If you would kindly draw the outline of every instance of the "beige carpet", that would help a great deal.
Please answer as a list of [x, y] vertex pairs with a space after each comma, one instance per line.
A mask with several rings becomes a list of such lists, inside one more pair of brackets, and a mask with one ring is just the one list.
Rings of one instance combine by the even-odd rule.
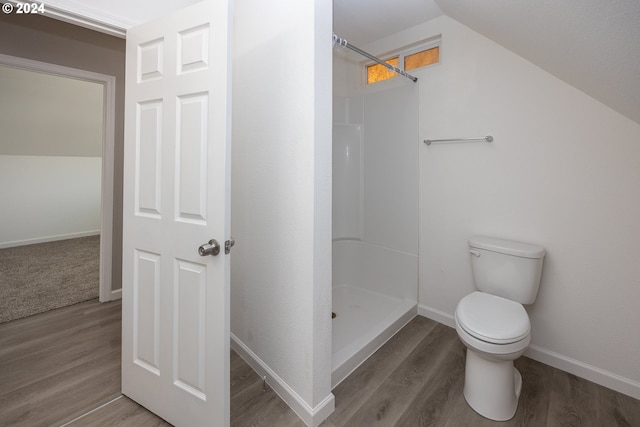
[[11, 248], [0, 249], [0, 323], [32, 315], [95, 298], [99, 296], [99, 235]]

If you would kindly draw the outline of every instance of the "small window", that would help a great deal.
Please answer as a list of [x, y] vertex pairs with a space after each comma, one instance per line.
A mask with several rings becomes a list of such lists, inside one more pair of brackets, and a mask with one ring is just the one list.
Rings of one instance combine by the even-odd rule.
[[[400, 55], [385, 60], [385, 62], [397, 68], [407, 71], [431, 65], [439, 62], [439, 46], [436, 46], [416, 52], [414, 49], [412, 54], [401, 53]], [[367, 84], [370, 84], [390, 79], [399, 75], [380, 64], [366, 65]], [[402, 68], [397, 64], [403, 64]]]
[[[370, 84], [396, 77], [398, 74], [392, 71], [380, 64], [374, 64], [367, 67], [367, 84]], [[399, 63], [399, 57], [396, 57], [385, 60], [385, 62], [397, 68]]]
[[404, 57], [404, 70], [406, 71], [422, 67], [433, 64], [439, 62], [439, 47], [435, 47], [430, 49], [424, 50]]

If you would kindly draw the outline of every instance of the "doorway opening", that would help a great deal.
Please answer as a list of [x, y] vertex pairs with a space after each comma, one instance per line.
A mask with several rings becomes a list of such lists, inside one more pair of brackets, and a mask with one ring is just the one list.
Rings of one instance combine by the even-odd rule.
[[[53, 64], [0, 54], [0, 66], [8, 73], [38, 74], [44, 78], [67, 80], [76, 86], [97, 92], [101, 117], [97, 137], [99, 146], [91, 148], [83, 147], [70, 141], [61, 148], [48, 143], [47, 132], [37, 128], [36, 124], [32, 124], [33, 145], [18, 147], [18, 153], [4, 153], [8, 164], [15, 164], [16, 159], [29, 164], [28, 168], [40, 172], [40, 168], [32, 163], [41, 161], [49, 167], [56, 163], [56, 170], [70, 182], [75, 182], [74, 189], [79, 192], [95, 188], [100, 195], [94, 195], [93, 207], [87, 195], [78, 194], [79, 205], [67, 210], [69, 217], [62, 217], [52, 221], [53, 225], [48, 231], [34, 232], [40, 227], [44, 229], [48, 218], [52, 217], [51, 205], [41, 202], [48, 196], [47, 191], [32, 199], [32, 206], [22, 206], [14, 215], [27, 217], [20, 226], [24, 229], [21, 235], [8, 233], [2, 240], [3, 247], [18, 247], [35, 243], [62, 241], [67, 238], [77, 238], [78, 244], [89, 244], [93, 234], [94, 246], [99, 233], [99, 298], [101, 302], [109, 301], [120, 297], [120, 290], [112, 291], [113, 191], [114, 175], [115, 77]], [[94, 226], [85, 224], [79, 232], [65, 232], [64, 226], [61, 232], [50, 231], [62, 222], [73, 223], [75, 214], [82, 218], [82, 213], [75, 210], [96, 211], [94, 216], [100, 216], [93, 222]], [[53, 129], [58, 125], [63, 126], [63, 121], [57, 121], [55, 116], [67, 112], [72, 106], [51, 104], [48, 108], [52, 118], [47, 125]], [[46, 187], [49, 175], [45, 175], [31, 184], [31, 188]], [[30, 110], [16, 106], [28, 123]], [[60, 205], [66, 204], [65, 196], [56, 195], [53, 199]], [[79, 114], [77, 127], [87, 126], [86, 120]], [[23, 168], [18, 175], [29, 177], [28, 171]], [[44, 155], [39, 155], [38, 150], [44, 150]], [[71, 153], [76, 148], [78, 153]], [[51, 253], [41, 255], [47, 257]]]

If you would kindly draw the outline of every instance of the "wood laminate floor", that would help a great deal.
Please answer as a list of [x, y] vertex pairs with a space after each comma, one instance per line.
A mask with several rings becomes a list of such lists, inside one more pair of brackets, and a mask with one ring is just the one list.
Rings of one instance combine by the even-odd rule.
[[[524, 380], [518, 411], [512, 420], [500, 423], [484, 419], [467, 406], [463, 396], [465, 350], [454, 330], [423, 317], [416, 317], [335, 389], [336, 411], [323, 423], [322, 427], [355, 426], [590, 426], [598, 427], [621, 426], [640, 427], [640, 401], [524, 357], [515, 362]], [[169, 426], [169, 424], [127, 398], [119, 395], [120, 346], [120, 302], [103, 304], [87, 303], [0, 325], [0, 426], [42, 426], [61, 425], [92, 408], [96, 409], [67, 425], [74, 426]], [[303, 423], [269, 387], [264, 391], [261, 378], [236, 354], [231, 352], [231, 426], [248, 426], [303, 427]]]
[[120, 391], [121, 303], [117, 302], [100, 304], [96, 299], [71, 306], [0, 324], [0, 426], [35, 427], [56, 425], [86, 412], [87, 408], [94, 407], [119, 395]]

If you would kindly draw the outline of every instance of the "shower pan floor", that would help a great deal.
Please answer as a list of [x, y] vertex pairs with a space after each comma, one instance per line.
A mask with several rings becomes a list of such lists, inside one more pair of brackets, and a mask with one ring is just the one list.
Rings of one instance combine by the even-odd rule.
[[372, 354], [405, 324], [417, 314], [417, 305], [416, 301], [410, 301], [394, 298], [365, 289], [346, 285], [333, 286], [332, 293], [332, 311], [337, 315], [332, 321], [332, 389]]

